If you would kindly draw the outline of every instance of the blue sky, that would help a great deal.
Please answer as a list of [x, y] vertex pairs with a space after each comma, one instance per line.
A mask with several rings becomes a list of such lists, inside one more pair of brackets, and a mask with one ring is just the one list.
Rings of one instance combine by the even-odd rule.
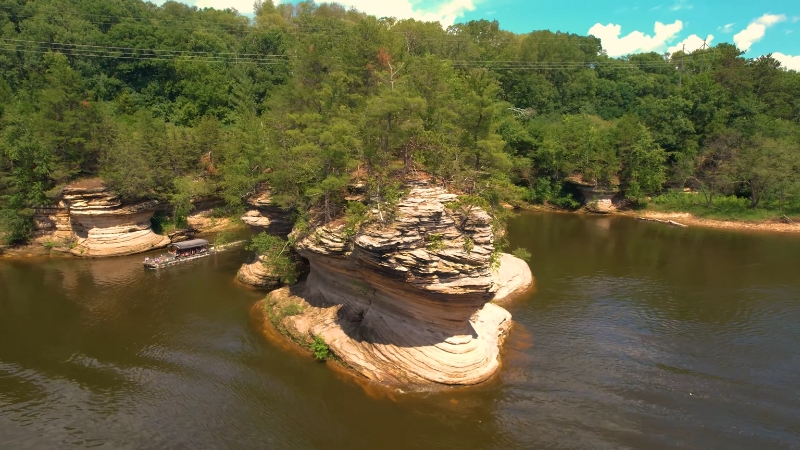
[[[558, 0], [341, 0], [337, 2], [378, 16], [411, 17], [422, 20], [439, 21], [445, 26], [456, 22], [481, 19], [497, 19], [503, 29], [521, 33], [539, 29], [548, 29], [600, 37], [608, 54], [614, 56], [645, 51], [674, 51], [686, 44], [687, 51], [697, 49], [705, 40], [712, 45], [721, 42], [736, 43], [750, 57], [771, 53], [787, 67], [800, 71], [800, 0], [761, 0], [756, 2], [739, 0]], [[183, 0], [189, 4], [219, 8], [233, 7], [243, 13], [251, 13], [253, 0]]]

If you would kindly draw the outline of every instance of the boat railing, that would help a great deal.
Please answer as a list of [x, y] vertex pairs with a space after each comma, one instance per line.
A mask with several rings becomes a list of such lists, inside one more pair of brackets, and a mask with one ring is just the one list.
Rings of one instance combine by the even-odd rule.
[[213, 245], [199, 249], [193, 253], [181, 255], [173, 254], [164, 254], [154, 257], [145, 257], [143, 264], [147, 267], [160, 268], [180, 262], [187, 261], [207, 256], [244, 243], [247, 241], [241, 240], [225, 244]]

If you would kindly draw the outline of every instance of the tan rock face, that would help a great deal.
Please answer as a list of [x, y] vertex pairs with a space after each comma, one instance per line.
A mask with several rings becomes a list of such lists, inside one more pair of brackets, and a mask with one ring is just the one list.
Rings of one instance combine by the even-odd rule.
[[56, 205], [37, 208], [34, 211], [34, 227], [37, 237], [46, 236], [61, 239], [67, 239], [72, 236], [72, 226], [68, 210], [66, 208]]
[[252, 262], [248, 263], [242, 265], [237, 274], [237, 279], [241, 282], [245, 284], [263, 289], [271, 290], [279, 288], [282, 283], [279, 277], [274, 276], [271, 271], [267, 269], [263, 263], [263, 258], [259, 257]]
[[311, 334], [322, 336], [336, 355], [349, 367], [370, 379], [381, 383], [420, 386], [435, 384], [474, 384], [486, 380], [499, 368], [499, 346], [511, 323], [511, 315], [502, 308], [489, 302], [499, 295], [505, 297], [528, 286], [533, 281], [526, 263], [510, 255], [502, 256], [499, 270], [491, 270], [490, 263], [493, 246], [493, 234], [489, 214], [477, 208], [466, 214], [449, 209], [445, 206], [457, 198], [438, 187], [418, 182], [408, 186], [409, 194], [398, 206], [394, 221], [389, 226], [367, 225], [352, 240], [343, 235], [343, 227], [321, 227], [296, 243], [298, 253], [309, 260], [311, 269], [306, 282], [271, 293], [269, 300], [278, 315], [284, 303], [293, 302], [303, 305], [301, 314], [282, 318], [283, 326], [295, 340], [308, 339]]
[[613, 211], [616, 209], [613, 203], [613, 199], [616, 194], [615, 192], [599, 191], [589, 187], [582, 186], [579, 187], [584, 199], [583, 203], [587, 206], [589, 210], [600, 213], [608, 213]]
[[[292, 228], [292, 223], [289, 212], [279, 207], [273, 202], [271, 194], [268, 189], [262, 189], [260, 192], [250, 197], [246, 202], [250, 209], [240, 218], [244, 223], [253, 228], [255, 232], [265, 232], [284, 237], [290, 233]], [[270, 270], [261, 263], [263, 259], [259, 258], [249, 263], [242, 265], [237, 274], [237, 279], [241, 282], [258, 288], [271, 290], [276, 289], [282, 285], [280, 279], [271, 275]]]
[[292, 226], [292, 222], [289, 213], [274, 203], [270, 191], [263, 188], [260, 192], [247, 199], [248, 211], [240, 218], [244, 223], [258, 231], [266, 231], [271, 234], [281, 235], [285, 236], [291, 232]]
[[529, 266], [525, 261], [510, 254], [502, 254], [499, 267], [495, 274], [495, 282], [498, 288], [492, 301], [495, 303], [502, 303], [531, 288], [534, 281]]
[[62, 204], [68, 209], [72, 231], [77, 240], [77, 245], [71, 250], [74, 255], [96, 257], [128, 255], [164, 247], [170, 243], [169, 237], [157, 235], [152, 231], [150, 220], [158, 203], [154, 201], [143, 201], [129, 204], [125, 204], [112, 192], [104, 186], [92, 187], [66, 187], [62, 193]]

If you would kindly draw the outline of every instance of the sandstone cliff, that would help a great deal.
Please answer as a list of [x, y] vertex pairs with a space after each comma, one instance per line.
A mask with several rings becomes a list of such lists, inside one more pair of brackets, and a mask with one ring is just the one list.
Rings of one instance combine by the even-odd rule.
[[490, 215], [477, 208], [465, 213], [446, 207], [458, 197], [423, 181], [407, 184], [409, 193], [399, 204], [393, 222], [386, 227], [374, 223], [363, 226], [358, 235], [348, 238], [342, 225], [321, 227], [297, 242], [297, 252], [309, 260], [311, 269], [307, 281], [272, 293], [253, 310], [263, 319], [270, 319], [296, 342], [310, 342], [313, 335], [322, 337], [336, 356], [347, 366], [369, 379], [382, 383], [421, 387], [437, 383], [452, 385], [480, 383], [490, 377], [499, 367], [499, 346], [512, 323], [510, 314], [498, 305], [490, 303], [525, 289], [533, 282], [528, 265], [511, 255], [501, 255], [499, 268], [492, 270], [493, 235]]
[[86, 180], [66, 187], [62, 191], [58, 205], [38, 208], [34, 217], [34, 221], [38, 236], [45, 240], [53, 238], [63, 241], [71, 241], [70, 252], [78, 256], [89, 256], [94, 257], [128, 255], [166, 246], [170, 242], [169, 238], [155, 234], [152, 230], [150, 220], [158, 203], [154, 201], [123, 202], [99, 180]]

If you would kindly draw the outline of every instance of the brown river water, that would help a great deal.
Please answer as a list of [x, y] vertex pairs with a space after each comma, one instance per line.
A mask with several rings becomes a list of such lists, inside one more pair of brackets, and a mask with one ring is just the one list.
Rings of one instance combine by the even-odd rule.
[[0, 449], [97, 447], [119, 449], [214, 448], [427, 449], [588, 448], [800, 448], [800, 237], [672, 227], [625, 218], [533, 213], [514, 218], [510, 225], [511, 246], [530, 250], [537, 291], [507, 306], [516, 322], [503, 354], [503, 367], [498, 376], [481, 386], [423, 394], [377, 394], [320, 363], [266, 341], [249, 321], [248, 308], [264, 295], [236, 284], [233, 277], [248, 253], [235, 250], [157, 272], [143, 270], [141, 256], [99, 260], [61, 259], [0, 260]]

